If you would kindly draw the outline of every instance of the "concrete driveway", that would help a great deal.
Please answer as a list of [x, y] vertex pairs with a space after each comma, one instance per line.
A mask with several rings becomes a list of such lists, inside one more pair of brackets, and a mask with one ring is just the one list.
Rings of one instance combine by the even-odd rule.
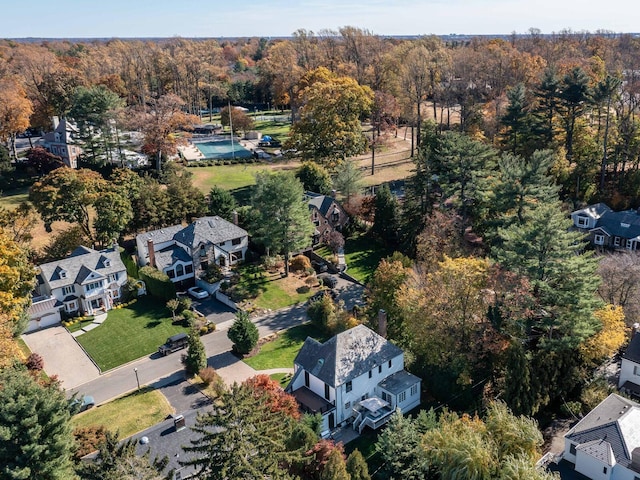
[[197, 300], [192, 298], [192, 302], [193, 308], [204, 315], [209, 320], [217, 325], [219, 324], [235, 318], [235, 311], [214, 298], [211, 296], [205, 299]]
[[44, 360], [44, 370], [49, 375], [57, 375], [64, 389], [70, 389], [99, 377], [99, 370], [67, 330], [61, 326], [55, 326], [21, 336], [32, 352], [40, 354]]

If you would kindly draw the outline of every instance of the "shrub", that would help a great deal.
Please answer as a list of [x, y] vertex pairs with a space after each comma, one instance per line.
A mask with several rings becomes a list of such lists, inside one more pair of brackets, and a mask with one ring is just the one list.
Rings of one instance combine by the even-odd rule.
[[300, 294], [308, 293], [310, 290], [310, 286], [308, 285], [304, 285], [299, 287], [295, 291]]
[[228, 332], [228, 337], [233, 343], [233, 350], [241, 354], [248, 354], [257, 344], [259, 337], [259, 333], [257, 327], [250, 320], [247, 312], [240, 310], [236, 314], [236, 319], [232, 325]]
[[560, 409], [563, 415], [570, 417], [578, 417], [578, 418], [582, 416], [582, 403], [578, 401], [570, 401], [562, 404]]
[[122, 261], [125, 266], [128, 276], [136, 279], [139, 278], [139, 271], [138, 266], [131, 255], [124, 250], [120, 252], [120, 256]]
[[207, 327], [205, 326], [201, 326], [199, 329], [199, 333], [201, 336], [207, 334], [209, 332]]
[[307, 270], [307, 269], [311, 268], [311, 263], [309, 258], [303, 255], [297, 255], [291, 260], [290, 265], [290, 269], [295, 272]]
[[27, 359], [26, 364], [27, 369], [34, 372], [39, 372], [43, 370], [44, 366], [44, 361], [41, 355], [35, 353], [31, 353]]
[[177, 312], [180, 313], [190, 310], [192, 306], [192, 300], [188, 297], [180, 297], [178, 300], [178, 305]]
[[100, 444], [105, 442], [106, 436], [106, 430], [104, 426], [92, 426], [88, 427], [76, 428], [73, 432], [77, 449], [74, 456], [78, 461], [84, 456], [98, 449]]
[[263, 263], [265, 268], [270, 271], [276, 271], [284, 266], [284, 262], [281, 256], [278, 255], [274, 256], [268, 256], [264, 257]]
[[198, 374], [202, 380], [205, 386], [209, 386], [210, 384], [214, 382], [219, 375], [213, 367], [208, 366], [203, 369]]
[[182, 316], [184, 321], [185, 326], [189, 327], [189, 328], [193, 326], [195, 321], [196, 316], [194, 312], [190, 310], [186, 310], [182, 312]]
[[166, 274], [157, 270], [149, 266], [146, 266], [139, 269], [139, 278], [145, 282], [148, 293], [165, 301], [167, 301], [176, 297], [176, 291], [174, 285]]
[[309, 275], [305, 280], [305, 284], [312, 286], [316, 285], [318, 282], [318, 280], [316, 276], [314, 275]]
[[216, 330], [216, 324], [212, 322], [211, 322], [206, 325], [207, 326], [208, 332], [212, 332]]
[[215, 283], [221, 280], [221, 279], [225, 277], [220, 267], [216, 263], [211, 263], [207, 268], [202, 277], [203, 280], [211, 284]]

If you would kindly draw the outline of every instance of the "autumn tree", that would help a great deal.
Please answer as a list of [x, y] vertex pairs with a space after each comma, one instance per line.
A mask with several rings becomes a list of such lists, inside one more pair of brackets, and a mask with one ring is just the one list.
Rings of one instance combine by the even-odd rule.
[[635, 252], [617, 252], [614, 254], [606, 254], [599, 257], [598, 272], [601, 282], [598, 288], [598, 294], [605, 303], [622, 307], [625, 313], [625, 317], [629, 319], [637, 318], [640, 314], [640, 256]]
[[40, 260], [44, 263], [62, 259], [66, 257], [78, 247], [87, 243], [88, 241], [82, 229], [79, 225], [74, 225], [55, 234], [45, 246], [39, 256]]
[[0, 228], [15, 242], [27, 248], [33, 237], [32, 232], [39, 221], [39, 217], [35, 209], [31, 203], [27, 202], [21, 202], [13, 211], [0, 206]]
[[602, 308], [595, 311], [594, 315], [602, 324], [599, 332], [587, 340], [581, 347], [581, 353], [587, 362], [596, 363], [613, 356], [622, 346], [628, 340], [627, 328], [625, 324], [625, 317], [622, 307], [609, 304]]
[[34, 288], [35, 272], [28, 258], [26, 250], [13, 240], [0, 227], [0, 313], [6, 315], [9, 322], [9, 327], [13, 334], [17, 336], [22, 333], [24, 326], [23, 320], [31, 301], [30, 292]]
[[27, 371], [17, 368], [0, 369], [0, 403], [4, 406], [0, 411], [0, 477], [5, 478], [18, 478], [26, 480], [49, 480], [74, 478], [72, 459], [74, 448], [68, 401], [56, 381], [42, 386]]
[[347, 77], [340, 77], [322, 68], [310, 72], [300, 81], [309, 84], [302, 91], [303, 106], [300, 112], [300, 119], [294, 123], [285, 147], [297, 149], [303, 159], [333, 165], [351, 156], [364, 152], [367, 146], [367, 142], [360, 125], [360, 121], [371, 109], [373, 102], [373, 93], [369, 87], [359, 85], [354, 79]]
[[0, 141], [9, 141], [10, 147], [10, 152], [13, 159], [17, 159], [15, 143], [16, 135], [26, 130], [29, 125], [29, 118], [33, 111], [32, 105], [24, 89], [17, 80], [13, 78], [6, 77], [0, 79]]
[[257, 397], [265, 399], [272, 411], [282, 411], [290, 417], [294, 419], [300, 419], [300, 411], [295, 397], [285, 392], [277, 381], [264, 374], [259, 374], [244, 381], [242, 384], [253, 389]]
[[255, 123], [253, 118], [246, 114], [243, 110], [238, 107], [231, 106], [231, 117], [229, 114], [229, 107], [224, 107], [220, 113], [222, 126], [231, 126], [235, 132], [239, 131], [246, 132], [255, 128]]
[[41, 176], [48, 174], [54, 170], [65, 166], [64, 162], [62, 158], [48, 151], [42, 147], [37, 146], [29, 149], [26, 153], [26, 159], [27, 167], [33, 171], [36, 175]]
[[291, 173], [285, 172], [271, 173], [263, 172], [256, 175], [256, 186], [252, 196], [252, 205], [257, 214], [256, 222], [253, 226], [253, 236], [261, 242], [273, 253], [283, 253], [285, 262], [285, 276], [289, 275], [289, 261], [291, 253], [310, 245], [313, 226], [310, 217], [307, 203], [304, 198], [302, 184]]

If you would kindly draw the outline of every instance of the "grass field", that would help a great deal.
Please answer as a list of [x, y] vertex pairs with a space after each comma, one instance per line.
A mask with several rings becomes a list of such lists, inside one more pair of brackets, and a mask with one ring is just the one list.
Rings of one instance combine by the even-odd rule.
[[[286, 139], [289, 133], [291, 125], [290, 122], [264, 121], [259, 120], [255, 122], [256, 130], [260, 131], [263, 136], [266, 135], [274, 136], [275, 137], [282, 142]], [[260, 118], [260, 115], [257, 116]]]
[[177, 333], [187, 331], [184, 327], [172, 324], [169, 311], [163, 302], [149, 296], [141, 298], [129, 307], [109, 311], [107, 319], [102, 325], [77, 337], [78, 341], [93, 359], [103, 372], [146, 355], [156, 352], [159, 346], [165, 342], [168, 337]]
[[308, 323], [290, 329], [280, 335], [274, 340], [263, 345], [257, 355], [242, 360], [256, 370], [263, 370], [275, 368], [292, 368], [294, 359], [301, 347], [307, 337], [311, 337], [323, 342], [329, 338], [321, 332], [315, 325]]
[[159, 391], [151, 389], [142, 389], [81, 413], [73, 417], [71, 422], [74, 427], [102, 426], [113, 432], [118, 431], [121, 439], [132, 435], [164, 420], [173, 410], [165, 398]]
[[13, 190], [7, 196], [4, 192], [0, 192], [0, 206], [11, 210], [15, 209], [20, 203], [28, 201], [28, 188], [23, 188], [25, 189]]
[[349, 238], [345, 241], [345, 259], [347, 266], [347, 273], [362, 283], [366, 283], [367, 279], [376, 269], [381, 259], [394, 253], [374, 242], [370, 238], [361, 236]]

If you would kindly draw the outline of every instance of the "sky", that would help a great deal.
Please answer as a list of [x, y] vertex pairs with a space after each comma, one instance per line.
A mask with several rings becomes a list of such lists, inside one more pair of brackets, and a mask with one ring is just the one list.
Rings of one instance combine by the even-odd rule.
[[317, 33], [324, 29], [336, 30], [343, 26], [355, 26], [379, 35], [468, 34], [493, 34], [526, 33], [533, 27], [546, 34], [563, 30], [584, 31], [608, 30], [619, 33], [640, 32], [640, 7], [637, 0], [455, 0], [239, 0], [232, 1], [160, 0], [33, 0], [25, 2], [2, 0], [0, 4], [0, 38], [39, 37], [43, 38], [182, 37], [268, 37], [289, 36], [299, 28]]

